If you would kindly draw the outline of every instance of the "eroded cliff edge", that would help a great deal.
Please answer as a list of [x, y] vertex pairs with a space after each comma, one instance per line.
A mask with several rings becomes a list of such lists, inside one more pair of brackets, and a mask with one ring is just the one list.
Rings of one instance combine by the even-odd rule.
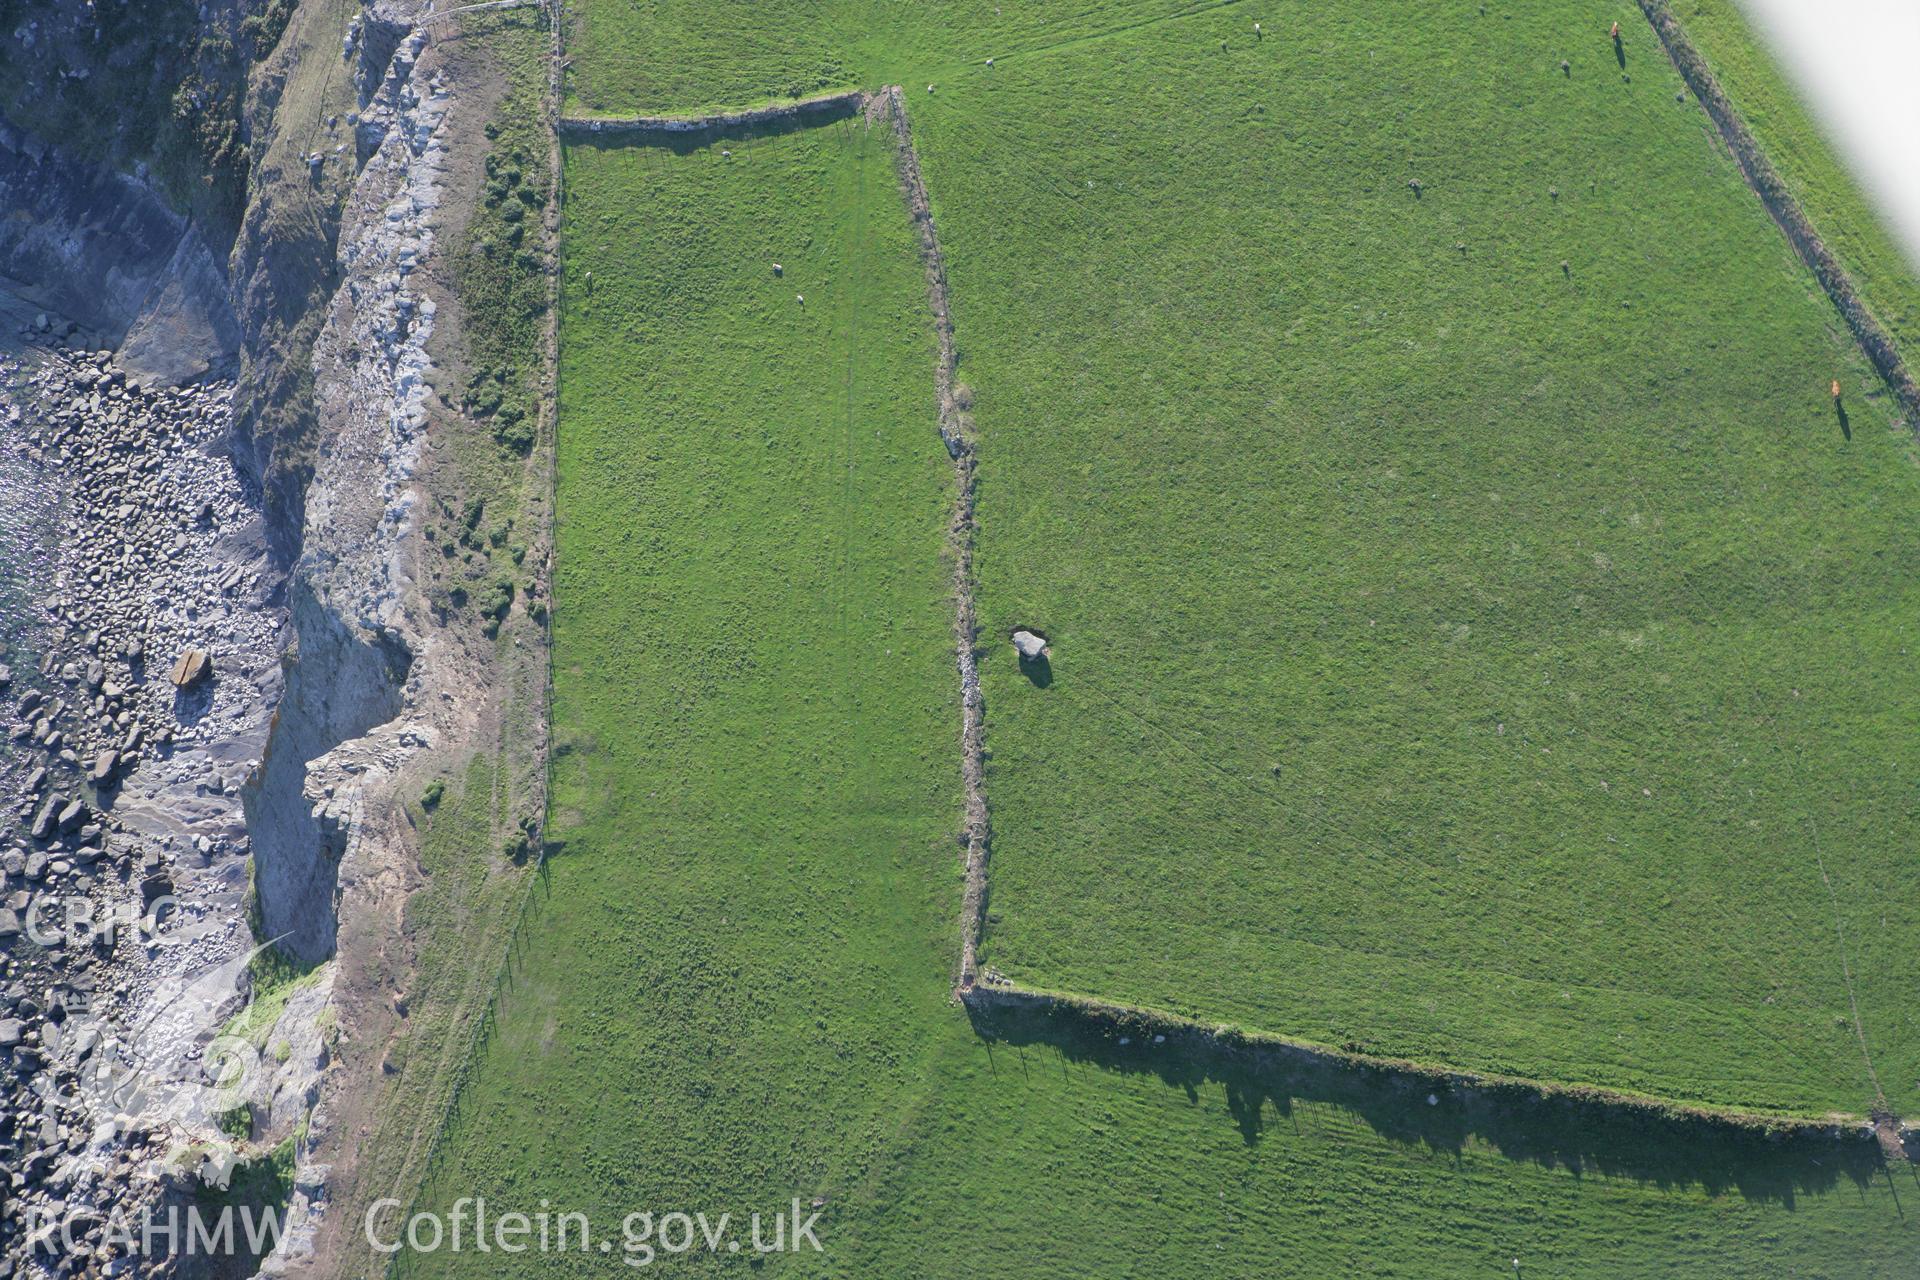
[[[291, 1228], [261, 1266], [329, 1273], [312, 1249], [366, 1131], [371, 1098], [391, 1096], [411, 1005], [440, 1011], [439, 1058], [457, 1057], [468, 994], [412, 990], [420, 944], [403, 906], [425, 881], [417, 826], [422, 788], [484, 754], [493, 780], [474, 874], [510, 883], [544, 802], [539, 771], [500, 762], [540, 756], [544, 730], [543, 612], [533, 608], [545, 565], [544, 444], [506, 448], [437, 387], [475, 363], [461, 326], [459, 263], [506, 74], [485, 32], [429, 21], [425, 4], [310, 0], [300, 5], [231, 2], [199, 6], [194, 49], [170, 95], [164, 67], [128, 107], [163, 98], [201, 121], [185, 131], [204, 167], [199, 187], [163, 181], [160, 152], [179, 165], [180, 129], [140, 143], [135, 119], [96, 118], [107, 138], [59, 149], [19, 127], [4, 135], [19, 181], [0, 195], [67, 235], [0, 239], [13, 291], [53, 310], [53, 324], [30, 334], [151, 384], [221, 380], [219, 440], [205, 443], [232, 473], [253, 538], [246, 609], [283, 646], [276, 677], [252, 682], [248, 723], [207, 754], [234, 764], [186, 824], [221, 823], [221, 844], [196, 850], [196, 831], [174, 831], [206, 866], [168, 867], [168, 883], [219, 942], [192, 1016], [170, 1034], [178, 1059], [167, 1068], [189, 1092], [222, 1040], [253, 1043], [244, 1125], [207, 1113], [166, 1116], [174, 1135], [228, 1142], [239, 1160], [279, 1160]], [[65, 1119], [59, 1155], [94, 1168], [65, 1180], [53, 1202], [97, 1214], [126, 1194], [192, 1200], [202, 1168], [153, 1136], [159, 1117], [94, 1109]], [[142, 43], [86, 5], [61, 2], [29, 18], [36, 75], [85, 84]], [[509, 537], [521, 589], [470, 607], [463, 579], [481, 580]], [[151, 820], [177, 823], [183, 807], [161, 792], [145, 807]], [[428, 540], [437, 520], [459, 528], [464, 557]], [[246, 34], [244, 56], [224, 59], [204, 44]], [[444, 1091], [428, 1081], [402, 1097], [425, 1109]], [[274, 944], [275, 965], [248, 959], [246, 941]], [[172, 1162], [156, 1171], [132, 1160], [166, 1147]], [[417, 1177], [404, 1161], [379, 1165], [382, 1178]], [[58, 1248], [22, 1258], [30, 1267], [58, 1266]], [[170, 753], [181, 779], [200, 766]], [[233, 870], [243, 860], [252, 873], [240, 893]], [[222, 669], [214, 688], [241, 690]]]

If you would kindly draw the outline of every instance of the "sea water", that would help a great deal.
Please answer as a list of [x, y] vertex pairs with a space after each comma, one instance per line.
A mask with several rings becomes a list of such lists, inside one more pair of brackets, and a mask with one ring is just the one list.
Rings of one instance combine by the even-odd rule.
[[[24, 371], [20, 352], [0, 346], [0, 665], [10, 669], [13, 681], [0, 694], [6, 713], [0, 716], [0, 727], [13, 724], [12, 710], [28, 690], [45, 687], [38, 669], [45, 647], [45, 631], [37, 602], [48, 591], [58, 530], [57, 489], [45, 467], [32, 454], [29, 446], [32, 406], [23, 383]], [[19, 786], [37, 754], [0, 736], [0, 786], [10, 802], [21, 795]]]

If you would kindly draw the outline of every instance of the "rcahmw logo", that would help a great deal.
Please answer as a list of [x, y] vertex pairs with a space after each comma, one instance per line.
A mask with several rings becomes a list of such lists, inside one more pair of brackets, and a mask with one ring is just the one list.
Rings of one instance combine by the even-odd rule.
[[[276, 1249], [283, 1229], [279, 1211], [273, 1205], [209, 1207], [172, 1205], [147, 1209], [140, 1217], [138, 1227], [118, 1214], [103, 1219], [89, 1210], [66, 1210], [56, 1214], [37, 1206], [28, 1210], [26, 1243], [30, 1252], [78, 1257], [104, 1246], [124, 1256], [151, 1258], [203, 1257], [208, 1258], [261, 1257]], [[90, 1238], [96, 1227], [102, 1228], [102, 1237], [97, 1243]]]

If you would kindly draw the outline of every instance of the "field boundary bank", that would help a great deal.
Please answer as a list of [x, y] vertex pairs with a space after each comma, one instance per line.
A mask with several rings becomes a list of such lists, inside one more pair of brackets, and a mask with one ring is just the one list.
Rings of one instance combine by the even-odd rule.
[[978, 677], [972, 563], [975, 529], [974, 501], [977, 475], [974, 432], [957, 388], [958, 353], [952, 325], [944, 261], [927, 192], [914, 149], [901, 86], [889, 86], [867, 102], [868, 119], [883, 118], [890, 128], [902, 192], [918, 237], [937, 338], [935, 381], [939, 432], [955, 467], [955, 505], [947, 537], [953, 564], [954, 640], [961, 695], [965, 865], [956, 995], [963, 995], [975, 986], [977, 950], [986, 897], [986, 869], [990, 845], [990, 826], [984, 788], [983, 737], [984, 704]]
[[[555, 141], [596, 145], [689, 145], [728, 136], [820, 126], [859, 115], [892, 129], [898, 177], [919, 244], [937, 338], [935, 385], [940, 435], [955, 464], [957, 489], [948, 543], [954, 559], [954, 633], [961, 697], [966, 864], [955, 994], [984, 1038], [997, 1039], [996, 1019], [1046, 1019], [1056, 1024], [1051, 1039], [1090, 1033], [1112, 1045], [1155, 1045], [1156, 1058], [1280, 1069], [1431, 1091], [1491, 1108], [1556, 1106], [1693, 1130], [1703, 1136], [1742, 1136], [1920, 1161], [1920, 1133], [1887, 1118], [1835, 1113], [1822, 1118], [1692, 1103], [1598, 1087], [1512, 1076], [1344, 1050], [1276, 1033], [1215, 1024], [1086, 995], [978, 980], [977, 955], [985, 912], [991, 829], [984, 788], [983, 701], [978, 675], [972, 576], [977, 439], [957, 389], [958, 356], [943, 256], [900, 87], [848, 90], [780, 104], [694, 116], [580, 117], [553, 113]], [[1898, 401], [1912, 429], [1920, 433], [1920, 392], [1886, 333], [1772, 168], [1662, 0], [1639, 0], [1673, 62], [1715, 122], [1753, 189], [1819, 282]], [[499, 984], [475, 1041], [476, 1056], [491, 1038], [498, 1007], [512, 990], [513, 957], [525, 943], [526, 916], [546, 871], [544, 840]], [[463, 1099], [455, 1098], [440, 1134], [457, 1122]], [[562, 60], [556, 31], [554, 65], [556, 105]], [[428, 1161], [430, 1180], [443, 1153], [437, 1140]]]
[[764, 129], [770, 126], [806, 127], [852, 116], [867, 106], [870, 96], [865, 90], [849, 90], [763, 107], [693, 116], [582, 117], [557, 115], [556, 131], [563, 140], [581, 142], [608, 141], [686, 140], [738, 130]]
[[1728, 1133], [1876, 1147], [1882, 1154], [1920, 1162], [1920, 1133], [1903, 1128], [1892, 1133], [1860, 1115], [1801, 1116], [1687, 1102], [1595, 1086], [1569, 1084], [1451, 1067], [1340, 1049], [1276, 1033], [1205, 1022], [1163, 1011], [1119, 1003], [1077, 993], [1050, 991], [1003, 982], [975, 985], [962, 998], [982, 1035], [993, 1039], [997, 1014], [1064, 1020], [1062, 1032], [1093, 1033], [1121, 1050], [1136, 1042], [1144, 1055], [1148, 1046], [1170, 1057], [1199, 1057], [1243, 1066], [1390, 1079], [1414, 1093], [1419, 1089], [1533, 1104], [1556, 1103], [1616, 1112], [1648, 1121]]
[[592, 145], [697, 145], [718, 139], [817, 127], [861, 115], [869, 126], [887, 127], [892, 138], [896, 173], [919, 247], [937, 342], [934, 372], [938, 431], [955, 468], [955, 501], [947, 532], [948, 553], [952, 560], [953, 634], [961, 697], [961, 738], [965, 864], [960, 949], [954, 977], [957, 999], [977, 982], [976, 957], [987, 892], [985, 871], [990, 849], [990, 821], [984, 793], [983, 732], [984, 704], [978, 677], [972, 575], [976, 477], [975, 436], [957, 379], [958, 353], [951, 316], [943, 253], [915, 150], [901, 86], [893, 85], [875, 91], [849, 90], [781, 104], [694, 116], [643, 116], [627, 118], [557, 117], [556, 134], [561, 140]]
[[1749, 130], [1665, 0], [1637, 0], [1681, 78], [1706, 109], [1751, 187], [1839, 312], [1856, 341], [1894, 395], [1910, 430], [1920, 436], [1920, 390], [1887, 331], [1864, 303], [1847, 271], [1839, 263]]
[[[944, 262], [900, 87], [890, 86], [873, 94], [843, 95], [859, 99], [870, 123], [885, 120], [893, 132], [902, 191], [919, 238], [939, 346], [935, 372], [940, 432], [955, 465], [958, 487], [949, 544], [954, 557], [955, 641], [962, 692], [962, 770], [965, 789], [966, 859], [955, 996], [978, 1022], [995, 1012], [1016, 1011], [1069, 1015], [1085, 1029], [1115, 1031], [1124, 1027], [1163, 1037], [1175, 1052], [1217, 1059], [1267, 1059], [1362, 1075], [1388, 1075], [1452, 1092], [1471, 1091], [1605, 1109], [1666, 1123], [1765, 1136], [1875, 1143], [1885, 1156], [1920, 1161], [1920, 1131], [1910, 1130], [1891, 1115], [1842, 1113], [1813, 1117], [1692, 1103], [1594, 1086], [1531, 1079], [1343, 1050], [1278, 1033], [1203, 1023], [1173, 1014], [1074, 993], [1051, 992], [1006, 981], [981, 983], [977, 959], [989, 890], [990, 818], [985, 796], [983, 753], [984, 704], [978, 677], [972, 574], [977, 437], [956, 389], [958, 356]], [[1902, 377], [1906, 374], [1876, 321], [1860, 310], [1864, 323], [1873, 326]], [[711, 118], [740, 121], [758, 113], [742, 112]], [[1920, 429], [1920, 395], [1916, 395], [1915, 429]]]

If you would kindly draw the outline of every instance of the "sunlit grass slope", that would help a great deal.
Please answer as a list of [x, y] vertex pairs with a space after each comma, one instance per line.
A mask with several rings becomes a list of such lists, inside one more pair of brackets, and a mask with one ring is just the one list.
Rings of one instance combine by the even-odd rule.
[[[727, 4], [667, 8], [610, 2], [582, 9], [576, 90], [600, 109], [667, 109], [852, 83], [904, 82], [949, 257], [959, 337], [982, 437], [980, 578], [996, 859], [986, 958], [1015, 977], [1386, 1052], [1723, 1103], [1816, 1112], [1912, 1101], [1920, 1053], [1905, 995], [1917, 982], [1911, 734], [1920, 706], [1905, 660], [1917, 556], [1901, 527], [1917, 496], [1908, 436], [1891, 428], [1871, 375], [1690, 101], [1634, 5], [1382, 5], [1277, 11], [1262, 6], [929, 8], [831, 4], [774, 16]], [[1059, 643], [1050, 689], [1025, 680], [998, 639], [1017, 624], [1048, 626]], [[836, 71], [784, 89], [761, 66], [803, 67], [806, 40], [835, 51]], [[1836, 376], [1849, 390], [1842, 424], [1825, 392]], [[1620, 19], [1622, 67], [1605, 35]]]
[[[1678, 84], [1645, 24], [1625, 25], [1627, 75], [1583, 5], [1488, 12], [1390, 4], [1294, 13], [1264, 41], [1228, 11], [954, 76], [912, 102], [924, 168], [937, 205], [981, 446], [979, 574], [995, 841], [986, 959], [1016, 978], [1418, 1058], [1745, 1106], [1865, 1112], [1877, 1096], [1847, 994], [1848, 967], [1874, 1072], [1896, 1107], [1913, 1102], [1920, 1059], [1908, 994], [1920, 981], [1913, 811], [1920, 691], [1910, 666], [1920, 553], [1902, 531], [1920, 496], [1908, 433], [1892, 428], [1869, 372]], [[1055, 642], [1050, 687], [1023, 676], [1003, 636], [1014, 625], [1041, 626]], [[1826, 393], [1832, 377], [1848, 388], [1844, 425]]]
[[504, 1202], [522, 1187], [582, 1209], [683, 1202], [739, 1208], [769, 1188], [778, 1201], [854, 1180], [897, 1128], [895, 1091], [922, 1068], [950, 965], [959, 796], [945, 537], [953, 475], [933, 424], [932, 341], [924, 285], [884, 135], [855, 124], [684, 155], [640, 149], [570, 151], [555, 620], [555, 855], [542, 885], [499, 1030], [464, 1101], [457, 1163], [435, 1187], [471, 1181]]
[[[982, 451], [980, 571], [996, 849], [988, 958], [1022, 978], [1393, 1051], [1760, 1106], [1865, 1108], [1874, 1094], [1845, 991], [1850, 972], [1874, 1069], [1896, 1102], [1912, 1091], [1910, 816], [1904, 640], [1914, 556], [1895, 535], [1913, 497], [1909, 458], [1821, 301], [1743, 192], [1631, 9], [1369, 6], [1333, 14], [1226, 7], [1148, 25], [1147, 10], [1020, 6], [1009, 22], [1059, 21], [1049, 38], [996, 44], [986, 18], [902, 34], [851, 3], [796, 12], [595, 2], [579, 22], [694, 23], [672, 58], [576, 41], [578, 85], [598, 110], [689, 110], [845, 83], [905, 82], [944, 242]], [[951, 491], [933, 428], [925, 295], [880, 139], [840, 125], [728, 148], [572, 152], [562, 382], [556, 856], [499, 1023], [444, 1147], [433, 1202], [480, 1194], [502, 1208], [738, 1212], [822, 1196], [824, 1254], [767, 1263], [765, 1274], [905, 1277], [1494, 1276], [1902, 1276], [1914, 1251], [1898, 1169], [1699, 1133], [1471, 1109], [1360, 1079], [1219, 1078], [1151, 1047], [979, 1035], [946, 999], [957, 903], [957, 725], [940, 536]], [[616, 1275], [619, 1258], [442, 1254], [414, 1260], [422, 1274]], [[1057, 643], [1049, 682], [1020, 674], [998, 637], [1015, 622], [1043, 626]], [[727, 1254], [659, 1260], [665, 1274], [752, 1274]], [[1628, 32], [1626, 82], [1603, 38], [1616, 15]], [[1824, 394], [1830, 376], [1849, 387], [1847, 439]], [[809, 78], [811, 48], [848, 68]]]
[[706, 108], [747, 106], [837, 89], [870, 88], [903, 75], [922, 79], [1018, 50], [1056, 49], [1157, 23], [1169, 17], [1221, 8], [1221, 0], [1051, 0], [1042, 4], [1006, 4], [999, 0], [813, 0], [807, 3], [767, 5], [748, 0], [708, 0], [690, 4], [627, 0], [570, 5], [569, 50], [574, 65], [567, 78], [568, 110], [587, 114], [694, 113]]

